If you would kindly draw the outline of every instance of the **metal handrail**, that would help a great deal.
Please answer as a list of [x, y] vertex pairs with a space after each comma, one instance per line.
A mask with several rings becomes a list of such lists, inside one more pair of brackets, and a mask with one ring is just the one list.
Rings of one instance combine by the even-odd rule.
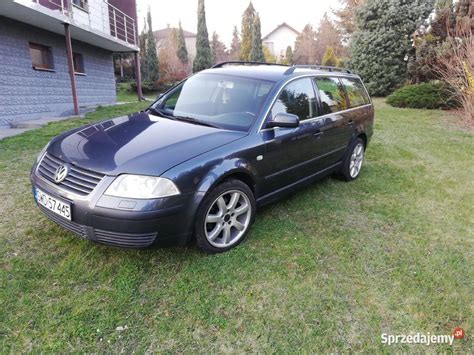
[[[136, 22], [134, 18], [119, 9], [115, 5], [110, 4], [108, 0], [103, 0], [101, 9], [102, 11], [102, 29], [104, 33], [108, 33], [113, 37], [133, 45], [137, 44]], [[52, 10], [59, 10], [62, 14], [72, 18], [73, 14], [70, 8], [72, 5], [72, 0], [47, 0], [47, 2], [57, 8]], [[49, 7], [39, 0], [31, 0], [36, 4], [47, 7]], [[89, 11], [91, 11], [89, 6]], [[91, 21], [89, 17], [89, 22]]]

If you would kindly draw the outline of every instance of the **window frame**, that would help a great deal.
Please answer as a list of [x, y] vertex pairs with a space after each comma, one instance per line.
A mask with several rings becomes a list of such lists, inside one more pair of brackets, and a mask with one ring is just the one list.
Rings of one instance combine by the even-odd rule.
[[[73, 66], [74, 74], [79, 75], [86, 75], [84, 60], [84, 57], [82, 53], [77, 52], [73, 52], [72, 54], [73, 58]], [[78, 71], [77, 69], [76, 71], [76, 65], [79, 64], [79, 66], [77, 67]], [[79, 58], [79, 63], [78, 61]]]
[[[260, 122], [256, 123], [255, 132], [263, 132], [271, 130], [279, 129], [279, 127], [267, 127], [268, 121], [269, 120], [271, 111], [281, 92], [288, 84], [296, 80], [304, 78], [312, 78], [310, 79], [329, 77], [334, 77], [338, 79], [341, 77], [332, 75], [328, 72], [328, 75], [320, 74], [307, 74], [300, 76], [294, 77], [284, 82], [284, 83], [276, 92], [272, 99], [271, 103], [265, 112]], [[368, 95], [369, 99], [369, 104], [355, 108], [349, 108], [338, 112], [335, 114], [342, 112], [353, 110], [362, 107], [373, 105], [372, 99], [368, 93], [368, 91], [362, 79], [354, 77], [361, 80], [362, 84], [366, 91]], [[322, 112], [322, 106], [319, 94], [314, 80], [312, 79], [315, 90], [318, 102], [318, 109]], [[317, 120], [333, 114], [332, 112], [328, 114], [321, 114], [321, 115], [311, 119], [312, 120]]]
[[86, 12], [89, 12], [89, 5], [88, 0], [79, 0], [79, 4], [76, 4], [74, 0], [71, 0], [71, 4], [76, 8], [77, 8]]
[[[312, 80], [315, 87], [315, 90], [317, 93], [319, 104], [320, 112], [321, 114], [317, 117], [322, 117], [328, 115], [338, 114], [339, 113], [347, 110], [350, 109], [349, 104], [349, 100], [344, 86], [341, 80], [341, 77], [328, 75], [323, 76], [319, 76], [315, 75]], [[335, 112], [325, 113], [323, 111], [323, 102], [320, 95], [319, 90], [319, 88], [316, 82], [316, 80], [320, 78], [328, 78], [334, 80], [338, 82], [341, 90], [342, 90], [342, 95], [347, 107], [346, 109], [339, 110]]]
[[[342, 77], [338, 79], [340, 81], [346, 96], [347, 106], [348, 104], [348, 109], [354, 109], [368, 105], [372, 103], [370, 96], [364, 84], [360, 78]], [[359, 82], [362, 86], [362, 88], [364, 91], [367, 98], [367, 102], [356, 106], [352, 106], [351, 101], [349, 97], [348, 91], [346, 88], [346, 84], [345, 86], [342, 79], [345, 79], [349, 81], [355, 81]]]
[[[52, 47], [33, 42], [29, 42], [29, 49], [32, 67], [34, 70], [45, 71], [55, 72], [54, 64], [54, 60], [53, 56]], [[31, 49], [41, 51], [42, 59], [47, 64], [43, 65], [42, 63], [34, 63], [33, 58], [31, 55]]]
[[297, 77], [290, 81], [286, 83], [282, 86], [274, 100], [264, 120], [264, 124], [261, 129], [268, 129], [269, 117], [273, 118], [273, 114], [272, 112], [280, 97], [283, 92], [288, 86], [293, 84], [298, 81], [306, 80], [310, 81], [314, 96], [316, 113], [316, 116], [309, 118], [301, 119], [298, 117], [300, 123], [306, 122], [306, 121], [315, 119], [319, 117], [320, 109], [319, 97], [315, 86], [314, 81], [311, 76], [304, 76], [302, 77]]

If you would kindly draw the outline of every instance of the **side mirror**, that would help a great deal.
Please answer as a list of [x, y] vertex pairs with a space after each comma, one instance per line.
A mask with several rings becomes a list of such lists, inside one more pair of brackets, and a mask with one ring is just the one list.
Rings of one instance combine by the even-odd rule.
[[278, 113], [272, 120], [268, 122], [267, 127], [268, 128], [280, 127], [291, 128], [295, 128], [299, 126], [299, 120], [298, 116], [292, 114], [284, 113]]

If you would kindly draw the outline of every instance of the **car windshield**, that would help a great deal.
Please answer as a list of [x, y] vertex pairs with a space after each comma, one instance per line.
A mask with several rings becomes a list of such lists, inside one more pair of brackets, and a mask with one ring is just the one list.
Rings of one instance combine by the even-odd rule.
[[165, 116], [208, 125], [231, 130], [248, 131], [255, 121], [268, 94], [275, 83], [267, 81], [226, 75], [202, 73], [192, 76], [154, 104], [151, 108], [159, 111]]

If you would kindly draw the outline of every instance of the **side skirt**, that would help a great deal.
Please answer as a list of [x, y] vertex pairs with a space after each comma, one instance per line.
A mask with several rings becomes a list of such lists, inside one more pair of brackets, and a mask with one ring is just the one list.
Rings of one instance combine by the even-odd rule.
[[310, 185], [310, 184], [323, 178], [337, 171], [342, 164], [342, 161], [335, 164], [316, 173], [299, 180], [279, 189], [272, 192], [266, 195], [262, 196], [257, 199], [257, 205], [262, 206], [273, 202], [281, 198], [286, 195], [290, 194], [298, 190], [304, 186]]

